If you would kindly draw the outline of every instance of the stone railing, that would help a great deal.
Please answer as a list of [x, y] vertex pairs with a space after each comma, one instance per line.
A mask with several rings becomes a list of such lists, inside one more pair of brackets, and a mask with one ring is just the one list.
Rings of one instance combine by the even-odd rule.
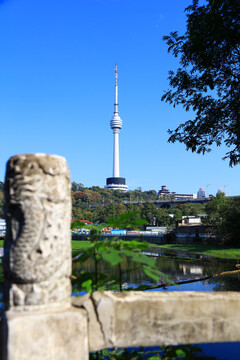
[[71, 298], [71, 242], [69, 229], [71, 212], [70, 191], [70, 178], [67, 164], [64, 158], [41, 154], [12, 156], [7, 165], [5, 187], [7, 232], [4, 253], [4, 273], [3, 310], [1, 316], [1, 359], [6, 360], [59, 360], [70, 359], [87, 360], [89, 352], [107, 348], [219, 342], [240, 341], [240, 294], [231, 292], [217, 293], [183, 292], [130, 292], [126, 293], [96, 292], [92, 296], [86, 295], [79, 298]]

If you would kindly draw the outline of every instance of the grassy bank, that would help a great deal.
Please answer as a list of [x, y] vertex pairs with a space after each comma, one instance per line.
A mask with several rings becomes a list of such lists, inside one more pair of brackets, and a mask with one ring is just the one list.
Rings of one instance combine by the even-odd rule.
[[72, 249], [74, 250], [78, 250], [82, 251], [86, 250], [89, 246], [90, 245], [90, 241], [86, 240], [78, 241], [72, 240]]
[[201, 254], [214, 257], [216, 258], [225, 259], [240, 259], [240, 249], [238, 248], [228, 246], [216, 245], [194, 244], [166, 244], [160, 246], [163, 248], [175, 250], [184, 251], [191, 253], [194, 253]]
[[[201, 254], [217, 258], [224, 259], [239, 259], [240, 261], [240, 249], [238, 248], [231, 247], [227, 246], [216, 245], [190, 244], [164, 244], [166, 245], [162, 245], [159, 247], [174, 250], [184, 251], [190, 253]], [[90, 241], [72, 241], [72, 248], [75, 249], [82, 250], [86, 249], [90, 245]], [[151, 244], [155, 247], [156, 247], [156, 244]]]
[[[72, 244], [72, 249], [83, 250], [88, 248], [90, 244], [90, 241], [74, 241], [73, 239]], [[3, 248], [4, 246], [4, 241], [2, 240], [0, 240], [0, 248]]]

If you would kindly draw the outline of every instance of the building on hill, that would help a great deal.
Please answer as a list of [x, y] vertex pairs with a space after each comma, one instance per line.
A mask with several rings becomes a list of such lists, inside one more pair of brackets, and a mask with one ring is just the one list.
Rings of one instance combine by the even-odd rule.
[[195, 225], [202, 224], [201, 219], [199, 216], [182, 216], [182, 219], [178, 221], [178, 226], [186, 225], [190, 226]]
[[162, 185], [161, 188], [161, 190], [159, 190], [158, 195], [159, 197], [170, 196], [171, 194], [169, 190], [167, 189], [165, 185]]
[[174, 192], [171, 192], [167, 189], [165, 185], [164, 184], [161, 188], [161, 190], [159, 190], [158, 195], [159, 198], [172, 198], [176, 200], [191, 200], [196, 198], [198, 196], [195, 194], [178, 194]]
[[203, 187], [200, 187], [199, 191], [197, 193], [197, 198], [206, 198], [206, 192]]
[[177, 200], [192, 200], [197, 198], [197, 195], [195, 194], [180, 194], [172, 193], [174, 194], [174, 198]]

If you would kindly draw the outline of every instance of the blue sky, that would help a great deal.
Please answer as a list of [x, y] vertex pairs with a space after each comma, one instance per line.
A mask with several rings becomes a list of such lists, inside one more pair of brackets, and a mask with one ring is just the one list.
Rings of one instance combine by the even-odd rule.
[[204, 156], [187, 152], [183, 144], [168, 144], [167, 128], [174, 129], [178, 124], [191, 118], [191, 114], [183, 111], [180, 107], [174, 109], [160, 100], [164, 90], [168, 89], [168, 70], [177, 68], [179, 62], [167, 53], [167, 45], [162, 41], [162, 37], [174, 30], [184, 33], [186, 21], [185, 7], [190, 4], [190, 0], [74, 0], [70, 1], [56, 0], [1, 0], [0, 5], [0, 125], [1, 132], [0, 153], [0, 180], [4, 179], [6, 161], [14, 154], [40, 152], [65, 156], [70, 168], [72, 181], [80, 182], [89, 187], [93, 185], [105, 186], [106, 177], [112, 177], [112, 159], [113, 135], [110, 126], [110, 120], [113, 114], [114, 90], [114, 67], [117, 62], [119, 71], [119, 112], [124, 124], [120, 134], [120, 176], [126, 177], [129, 190], [141, 186], [143, 190], [153, 189], [158, 190], [163, 185], [178, 193], [196, 193], [200, 186], [204, 187], [208, 184], [209, 193], [215, 194], [218, 188], [225, 186], [228, 195], [239, 195], [240, 166], [229, 168], [227, 161], [221, 160], [225, 152], [224, 148], [214, 148], [212, 152]]

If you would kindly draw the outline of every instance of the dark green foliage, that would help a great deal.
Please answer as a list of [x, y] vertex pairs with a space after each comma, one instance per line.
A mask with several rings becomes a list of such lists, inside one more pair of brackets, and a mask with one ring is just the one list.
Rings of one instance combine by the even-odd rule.
[[186, 204], [179, 204], [178, 207], [181, 211], [183, 216], [195, 216], [200, 214], [204, 214], [205, 212], [205, 204], [197, 203], [188, 203]]
[[208, 216], [207, 222], [211, 225], [216, 229], [216, 233], [224, 243], [233, 244], [236, 246], [240, 246], [240, 197], [226, 198], [223, 193], [219, 193], [217, 196], [212, 198], [211, 202], [206, 205], [206, 212]]
[[153, 225], [155, 222], [156, 216], [156, 212], [157, 210], [155, 205], [148, 202], [147, 201], [144, 205], [144, 206], [141, 211], [141, 217], [146, 220], [146, 223], [150, 225]]
[[198, 360], [202, 359], [209, 360], [213, 360], [217, 358], [205, 355], [200, 347], [195, 345], [179, 345], [177, 346], [163, 346], [160, 348], [150, 348], [128, 349], [123, 349], [105, 350], [90, 354], [90, 360], [98, 359], [112, 360], [159, 360], [174, 360], [178, 359], [193, 360]]
[[[171, 213], [175, 213], [180, 214], [179, 210], [181, 210], [182, 215], [194, 215], [205, 212], [205, 205], [193, 203], [176, 205], [176, 207], [167, 209], [157, 208], [155, 204], [151, 202], [158, 199], [156, 191], [152, 190], [143, 192], [139, 190], [130, 191], [125, 193], [94, 186], [90, 188], [83, 188], [72, 192], [72, 215], [73, 219], [86, 220], [96, 223], [104, 223], [110, 218], [116, 219], [118, 215], [135, 213], [135, 220], [144, 219], [147, 221], [147, 225], [158, 226], [164, 226], [169, 227], [175, 225], [175, 219], [173, 219], [168, 215]], [[133, 229], [144, 230], [143, 224], [138, 226], [134, 226]], [[73, 188], [80, 189], [80, 185], [73, 183]], [[144, 205], [141, 201], [145, 201]]]
[[119, 215], [118, 216], [117, 218], [110, 218], [108, 221], [108, 226], [112, 227], [113, 228], [117, 228], [130, 229], [144, 225], [147, 223], [146, 220], [142, 219], [140, 219], [139, 214], [140, 216], [139, 212], [134, 213], [134, 212], [130, 213], [127, 213]]
[[[142, 254], [142, 251], [150, 248], [149, 244], [144, 242], [140, 242], [133, 239], [132, 241], [124, 241], [117, 238], [113, 238], [101, 240], [99, 236], [102, 229], [106, 226], [131, 228], [135, 226], [139, 226], [144, 224], [145, 220], [138, 220], [134, 219], [137, 214], [132, 214], [125, 214], [119, 215], [116, 220], [113, 218], [109, 220], [108, 224], [91, 225], [87, 226], [79, 221], [72, 222], [72, 228], [77, 229], [75, 228], [87, 227], [91, 229], [90, 239], [91, 241], [91, 246], [86, 249], [75, 261], [81, 264], [90, 259], [94, 259], [94, 272], [77, 271], [74, 275], [73, 285], [75, 290], [80, 291], [85, 290], [91, 293], [96, 290], [116, 289], [122, 292], [122, 279], [124, 272], [121, 266], [127, 256], [134, 263], [139, 265], [146, 275], [156, 283], [163, 279], [168, 283], [172, 281], [160, 271], [157, 268], [155, 260], [152, 258]], [[103, 261], [107, 262], [112, 268], [117, 267], [118, 273], [118, 278], [113, 276], [109, 278], [109, 274], [100, 271], [100, 265]]]
[[240, 0], [207, 0], [205, 5], [200, 6], [198, 0], [193, 0], [192, 5], [187, 8], [187, 26], [185, 34], [181, 36], [175, 31], [168, 36], [164, 36], [169, 51], [176, 57], [180, 57], [180, 68], [175, 72], [169, 71], [169, 83], [171, 88], [162, 96], [163, 100], [175, 106], [181, 104], [186, 111], [192, 109], [195, 113], [195, 117], [178, 126], [174, 131], [169, 130], [170, 135], [169, 142], [179, 141], [185, 144], [187, 149], [199, 153], [210, 152], [212, 144], [221, 145], [222, 141], [230, 150], [224, 158], [229, 158], [230, 166], [240, 163], [240, 32]]
[[116, 204], [125, 203], [126, 205], [128, 201], [135, 202], [137, 203], [141, 201], [158, 200], [157, 192], [154, 190], [143, 191], [139, 190], [131, 190], [126, 193], [118, 190], [112, 190], [105, 188], [101, 188], [98, 186], [93, 186], [89, 188], [84, 188], [81, 183], [77, 184], [76, 182], [72, 182], [72, 190], [73, 204], [79, 200], [80, 200], [79, 204], [84, 202], [88, 204], [88, 205], [92, 204], [96, 204], [100, 205], [113, 203]]
[[[142, 251], [149, 248], [148, 243], [143, 242], [139, 242], [135, 240], [129, 241], [124, 241], [117, 238], [104, 240], [100, 240], [99, 236], [103, 227], [110, 226], [114, 228], [118, 227], [130, 228], [142, 225], [147, 222], [137, 218], [138, 214], [131, 213], [129, 214], [122, 214], [115, 218], [110, 218], [107, 224], [92, 225], [88, 226], [91, 230], [90, 238], [91, 242], [91, 246], [81, 252], [81, 256], [73, 260], [81, 264], [92, 258], [94, 261], [94, 272], [85, 272], [80, 269], [73, 274], [73, 289], [79, 291], [84, 290], [91, 293], [96, 290], [101, 291], [109, 289], [122, 291], [123, 279], [124, 271], [122, 265], [126, 258], [130, 258], [134, 263], [139, 265], [146, 275], [157, 284], [163, 279], [168, 283], [172, 283], [170, 279], [159, 270], [154, 259], [143, 254]], [[119, 360], [136, 359], [170, 359], [171, 353], [167, 354], [168, 357], [163, 357], [159, 354], [164, 354], [165, 349], [156, 351], [142, 349], [139, 351], [135, 350], [129, 351], [125, 349], [116, 349], [114, 350], [104, 350], [90, 355], [90, 359], [114, 359]], [[109, 263], [112, 268], [117, 268], [118, 272], [118, 279], [115, 275], [110, 277], [107, 273], [100, 271], [100, 264], [104, 261]], [[86, 225], [79, 221], [72, 222], [71, 228], [77, 228], [86, 227]], [[179, 359], [184, 353], [180, 349], [176, 349], [176, 351], [172, 350], [172, 354], [174, 353]], [[78, 254], [75, 251], [74, 256]]]
[[[73, 219], [86, 220], [96, 223], [106, 222], [110, 218], [115, 218], [119, 215], [123, 214], [136, 213], [135, 220], [137, 220], [141, 218], [146, 219], [149, 225], [164, 226], [170, 226], [171, 220], [168, 215], [168, 211], [164, 209], [157, 209], [155, 204], [149, 203], [148, 201], [154, 201], [158, 199], [157, 194], [155, 190], [151, 190], [143, 192], [140, 190], [129, 191], [126, 193], [116, 190], [111, 190], [94, 186], [90, 188], [84, 188], [79, 184], [72, 182], [72, 215]], [[143, 225], [139, 225], [136, 229], [144, 229]], [[140, 201], [146, 201], [144, 205]]]
[[84, 185], [81, 183], [77, 184], [79, 183], [73, 182], [72, 183], [72, 192], [79, 191], [83, 190], [84, 189]]
[[182, 219], [182, 213], [180, 209], [179, 208], [175, 208], [173, 212], [174, 214], [174, 218], [175, 222], [176, 222]]

